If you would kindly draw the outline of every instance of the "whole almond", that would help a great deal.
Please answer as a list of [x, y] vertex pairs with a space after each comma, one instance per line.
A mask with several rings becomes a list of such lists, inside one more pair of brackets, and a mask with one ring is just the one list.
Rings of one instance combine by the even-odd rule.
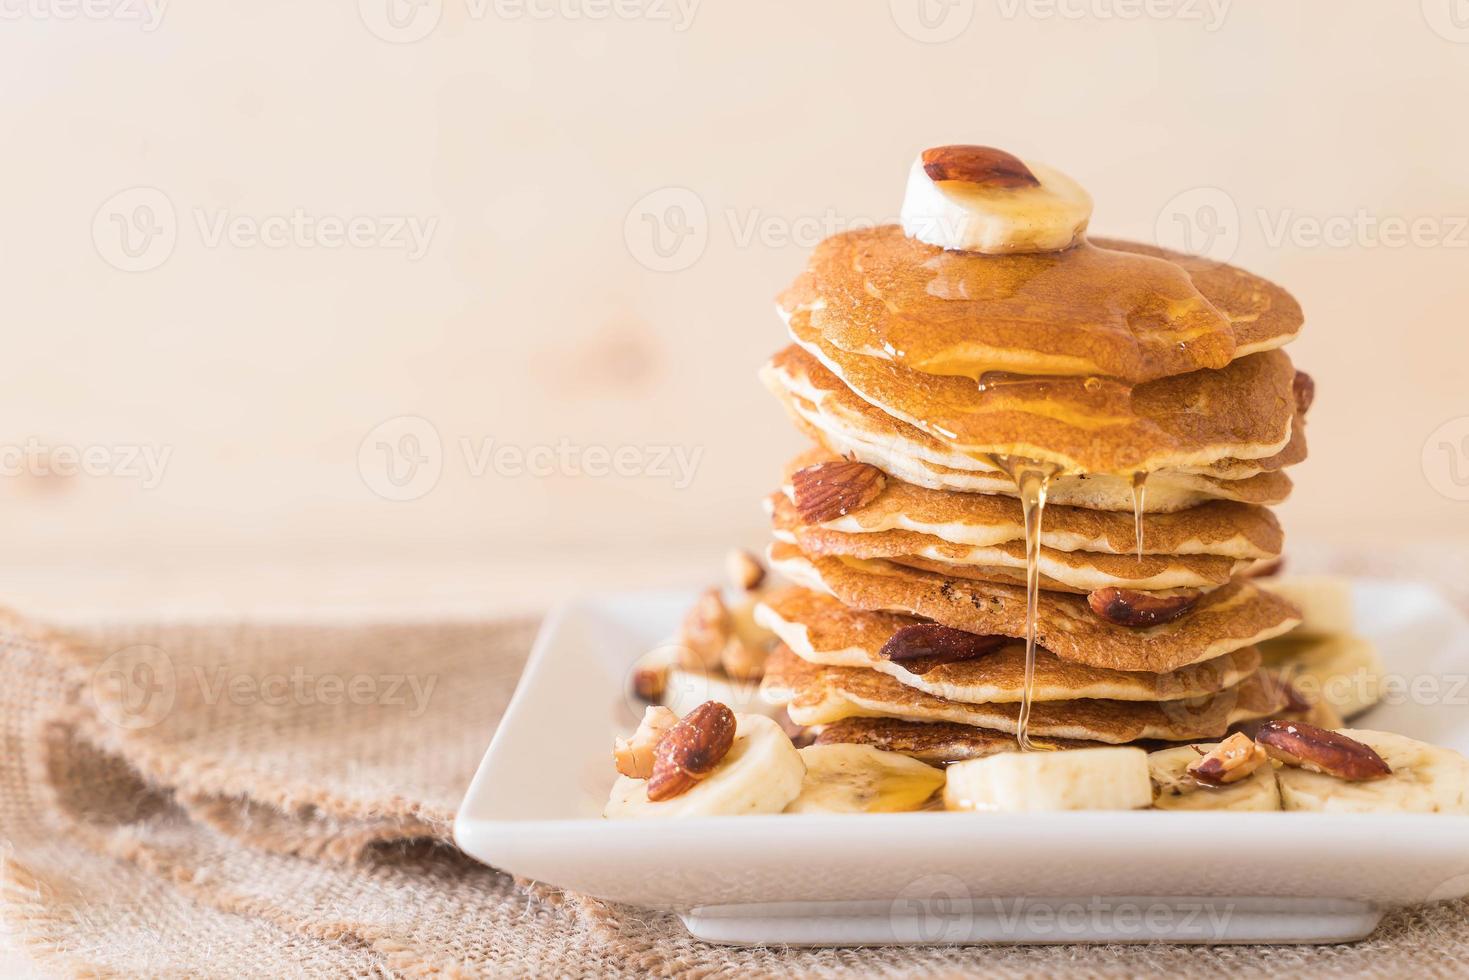
[[960, 181], [979, 185], [1006, 188], [1029, 187], [1039, 186], [1040, 182], [1029, 168], [1018, 158], [1004, 151], [992, 147], [973, 145], [946, 145], [925, 150], [922, 155], [922, 163], [926, 174], [934, 181]]
[[1387, 778], [1393, 771], [1370, 746], [1342, 734], [1300, 722], [1288, 722], [1275, 720], [1262, 724], [1256, 734], [1256, 740], [1271, 757], [1285, 764], [1351, 781], [1368, 781]]
[[1118, 625], [1130, 627], [1147, 627], [1174, 621], [1190, 611], [1202, 596], [1202, 592], [1191, 589], [1181, 589], [1167, 594], [1112, 587], [1094, 591], [1088, 595], [1088, 605], [1094, 613], [1103, 619]]
[[1010, 641], [1007, 637], [976, 634], [939, 625], [923, 623], [902, 627], [891, 636], [880, 650], [881, 656], [899, 665], [912, 674], [924, 674], [941, 665], [975, 659], [995, 651]]
[[802, 521], [808, 525], [825, 523], [867, 506], [881, 494], [886, 485], [886, 477], [877, 467], [855, 461], [843, 460], [809, 466], [794, 473], [791, 479], [795, 506]]
[[708, 701], [693, 709], [663, 735], [654, 752], [654, 763], [647, 785], [647, 798], [654, 802], [666, 801], [686, 792], [709, 775], [729, 751], [733, 743], [737, 723], [731, 708], [719, 702]]

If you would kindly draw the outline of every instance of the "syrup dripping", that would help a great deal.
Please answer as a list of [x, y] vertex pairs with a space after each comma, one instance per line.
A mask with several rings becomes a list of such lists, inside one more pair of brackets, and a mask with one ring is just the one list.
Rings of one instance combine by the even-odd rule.
[[1028, 729], [1033, 699], [1037, 646], [1039, 583], [1039, 555], [1044, 511], [1050, 480], [1059, 473], [1060, 467], [1054, 464], [1006, 456], [993, 456], [990, 460], [1014, 480], [1022, 503], [1026, 543], [1026, 579], [1027, 599], [1025, 669], [1021, 708], [1017, 725], [1017, 743], [1021, 752], [1040, 749], [1030, 741]]
[[1001, 370], [989, 370], [980, 374], [977, 380], [977, 388], [980, 393], [1010, 388], [1021, 388], [1030, 389], [1035, 396], [1044, 396], [1052, 388], [1058, 386], [1078, 386], [1087, 393], [1094, 393], [1101, 390], [1104, 383], [1102, 378], [1094, 376], [1034, 375], [1027, 375]]
[[1132, 480], [1132, 495], [1134, 515], [1136, 553], [1140, 563], [1144, 554], [1144, 512], [1146, 496], [1146, 483], [1149, 473], [1141, 471], [1134, 473]]

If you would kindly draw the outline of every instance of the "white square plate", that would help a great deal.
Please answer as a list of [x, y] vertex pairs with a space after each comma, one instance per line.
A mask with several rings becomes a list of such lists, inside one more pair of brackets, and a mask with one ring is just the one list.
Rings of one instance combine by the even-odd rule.
[[[1469, 816], [1296, 813], [1090, 812], [1015, 815], [932, 812], [862, 815], [782, 815], [609, 822], [598, 816], [614, 777], [610, 739], [630, 730], [642, 707], [630, 703], [626, 684], [634, 659], [669, 636], [694, 597], [688, 594], [641, 594], [582, 599], [548, 617], [510, 705], [456, 818], [455, 839], [464, 852], [501, 870], [613, 901], [678, 910], [693, 935], [719, 942], [814, 944], [961, 942], [1338, 942], [1368, 935], [1387, 906], [1469, 895]], [[1386, 701], [1352, 724], [1390, 730], [1469, 752], [1469, 624], [1433, 590], [1412, 584], [1361, 582], [1355, 587], [1359, 631], [1377, 642], [1394, 683]]]

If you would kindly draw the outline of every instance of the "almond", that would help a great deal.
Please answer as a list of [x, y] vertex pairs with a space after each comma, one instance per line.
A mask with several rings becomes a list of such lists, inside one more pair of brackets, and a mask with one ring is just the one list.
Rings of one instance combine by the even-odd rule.
[[976, 634], [939, 625], [923, 623], [902, 627], [891, 636], [880, 650], [881, 656], [901, 666], [910, 673], [922, 675], [943, 664], [971, 660], [993, 652], [1010, 641], [1007, 637]]
[[683, 652], [679, 647], [665, 646], [649, 652], [640, 658], [634, 665], [631, 677], [631, 687], [634, 694], [640, 699], [646, 702], [657, 703], [661, 701], [666, 690], [670, 669], [680, 658]]
[[730, 640], [722, 653], [721, 661], [724, 672], [730, 677], [737, 680], [758, 680], [763, 677], [770, 649], [749, 644], [743, 638], [736, 636]]
[[925, 150], [922, 155], [923, 170], [934, 181], [957, 181], [1001, 188], [1036, 187], [1041, 183], [1023, 162], [1011, 154], [995, 148], [975, 145], [948, 145]]
[[742, 549], [733, 549], [726, 555], [725, 564], [726, 573], [730, 581], [736, 588], [749, 592], [757, 590], [766, 579], [766, 570], [762, 563], [749, 551]]
[[798, 471], [791, 476], [794, 502], [801, 520], [808, 525], [825, 523], [867, 506], [881, 494], [886, 484], [886, 477], [878, 468], [865, 463], [844, 460], [817, 464]]
[[617, 771], [622, 775], [645, 780], [652, 774], [656, 747], [663, 737], [679, 720], [674, 712], [662, 705], [646, 708], [644, 716], [634, 734], [628, 738], [616, 738], [614, 745], [614, 759]]
[[703, 593], [686, 615], [679, 632], [678, 642], [682, 649], [681, 664], [689, 669], [709, 671], [719, 668], [723, 651], [733, 635], [733, 622], [719, 589], [712, 588]]
[[1093, 612], [1103, 619], [1118, 625], [1132, 627], [1146, 627], [1172, 622], [1190, 611], [1202, 596], [1202, 591], [1191, 589], [1179, 589], [1168, 592], [1151, 592], [1111, 587], [1095, 591], [1088, 595], [1088, 603]]
[[733, 743], [737, 722], [729, 707], [717, 701], [708, 701], [695, 708], [669, 729], [656, 745], [652, 771], [647, 784], [647, 797], [650, 801], [659, 802], [674, 798], [686, 792], [709, 775], [729, 751]]
[[1266, 751], [1245, 735], [1236, 733], [1218, 744], [1215, 748], [1188, 767], [1187, 772], [1200, 782], [1210, 785], [1226, 785], [1244, 779], [1270, 760]]
[[1341, 734], [1304, 723], [1277, 721], [1263, 723], [1256, 734], [1256, 740], [1271, 757], [1285, 764], [1351, 781], [1368, 781], [1387, 778], [1393, 771], [1371, 747]]

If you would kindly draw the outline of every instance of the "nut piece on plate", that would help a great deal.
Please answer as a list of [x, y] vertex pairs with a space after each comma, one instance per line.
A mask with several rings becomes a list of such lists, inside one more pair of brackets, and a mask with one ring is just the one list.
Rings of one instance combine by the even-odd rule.
[[733, 634], [734, 626], [719, 589], [711, 588], [703, 593], [686, 615], [679, 632], [678, 641], [686, 652], [681, 665], [693, 669], [711, 670], [719, 668], [724, 649]]
[[1298, 722], [1269, 721], [1260, 726], [1254, 738], [1269, 756], [1291, 767], [1296, 767], [1350, 781], [1361, 782], [1384, 779], [1392, 774], [1390, 767], [1371, 747], [1346, 735]]
[[901, 213], [904, 232], [911, 238], [945, 249], [993, 254], [1062, 250], [1081, 240], [1091, 216], [1092, 202], [1086, 191], [1068, 176], [1036, 162], [1023, 161], [1000, 149], [973, 145], [952, 145], [926, 149], [911, 167]]
[[757, 623], [754, 612], [759, 601], [753, 596], [748, 596], [731, 611], [732, 634], [721, 655], [721, 662], [726, 674], [737, 680], [757, 680], [763, 677], [767, 657], [778, 641], [775, 634]]
[[1469, 761], [1456, 752], [1391, 733], [1348, 729], [1330, 734], [1370, 751], [1391, 774], [1362, 783], [1307, 769], [1288, 767], [1276, 771], [1284, 809], [1339, 812], [1426, 812], [1469, 814]]
[[886, 476], [880, 469], [867, 463], [844, 460], [816, 464], [797, 471], [791, 477], [793, 501], [802, 522], [808, 525], [817, 525], [842, 517], [869, 504], [881, 494], [886, 485]]
[[736, 724], [735, 716], [727, 706], [710, 700], [701, 705], [670, 728], [656, 744], [652, 771], [648, 779], [647, 794], [649, 801], [660, 802], [680, 795], [708, 776], [728, 752], [733, 743]]
[[[1187, 745], [1153, 752], [1148, 755], [1148, 764], [1155, 791], [1153, 805], [1156, 809], [1171, 810], [1277, 811], [1282, 808], [1274, 767], [1267, 761], [1248, 775], [1231, 783], [1216, 786], [1200, 781], [1191, 774], [1192, 767], [1213, 753], [1223, 744], [1204, 743], [1199, 745]], [[1253, 746], [1246, 738], [1246, 744]]]
[[1215, 786], [1228, 785], [1247, 778], [1262, 766], [1269, 766], [1269, 757], [1264, 749], [1245, 735], [1236, 733], [1208, 750], [1198, 759], [1187, 767], [1187, 773], [1200, 782]]
[[946, 809], [1000, 812], [1076, 810], [1126, 810], [1147, 808], [1154, 800], [1146, 752], [1136, 747], [1108, 747], [1042, 752], [1008, 753], [951, 764], [947, 769], [944, 802]]
[[653, 773], [655, 749], [664, 734], [678, 722], [678, 716], [666, 707], [652, 706], [645, 710], [644, 716], [634, 734], [628, 738], [617, 738], [614, 743], [614, 758], [617, 771], [622, 775], [645, 780]]
[[[651, 800], [649, 792], [659, 774], [659, 764], [683, 770], [692, 765], [703, 767], [696, 757], [713, 749], [717, 733], [690, 735], [690, 747], [684, 748], [681, 742], [664, 749], [662, 741], [655, 755], [655, 772], [649, 781], [619, 775], [602, 815], [609, 818], [636, 818], [779, 813], [800, 794], [805, 768], [802, 758], [781, 726], [766, 716], [735, 714], [733, 738], [722, 758], [674, 796]], [[682, 776], [665, 776], [681, 786]], [[676, 734], [677, 725], [663, 741]], [[661, 763], [666, 750], [669, 760]]]
[[902, 754], [884, 751], [866, 745], [838, 744], [808, 746], [799, 750], [806, 767], [806, 774], [800, 794], [786, 809], [786, 813], [841, 813], [913, 811], [922, 808], [945, 782], [944, 771]]
[[671, 671], [683, 655], [683, 647], [663, 646], [650, 651], [639, 658], [634, 665], [631, 676], [630, 685], [633, 692], [638, 698], [646, 702], [657, 703], [662, 701], [666, 692]]
[[767, 572], [760, 560], [746, 549], [733, 549], [726, 554], [725, 567], [727, 576], [734, 587], [745, 592], [756, 592], [766, 579]]
[[975, 634], [937, 624], [919, 623], [900, 628], [886, 641], [880, 651], [880, 655], [914, 674], [920, 675], [944, 664], [975, 659], [993, 652], [1014, 641], [1007, 637]]
[[1101, 618], [1117, 625], [1132, 627], [1147, 627], [1167, 623], [1179, 618], [1192, 609], [1203, 595], [1200, 590], [1183, 588], [1166, 591], [1152, 592], [1113, 587], [1092, 591], [1088, 596], [1088, 603], [1092, 611]]

